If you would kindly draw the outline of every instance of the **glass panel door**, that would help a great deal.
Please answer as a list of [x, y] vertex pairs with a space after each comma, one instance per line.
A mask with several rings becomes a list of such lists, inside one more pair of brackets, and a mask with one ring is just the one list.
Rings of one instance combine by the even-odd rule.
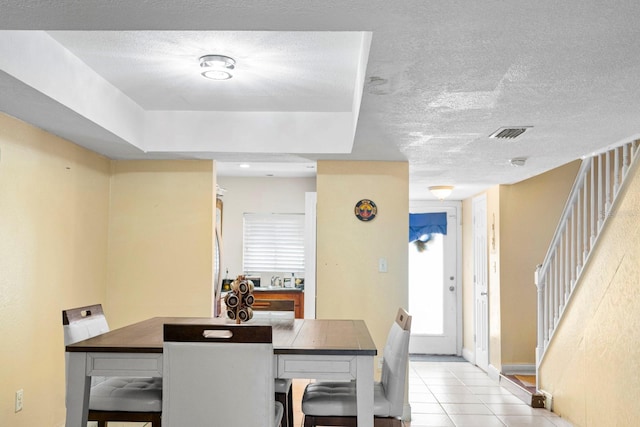
[[457, 262], [457, 209], [453, 207], [440, 207], [438, 208], [413, 208], [411, 213], [443, 212], [447, 213], [447, 234], [431, 233], [429, 240], [424, 244], [409, 243], [409, 311], [413, 317], [410, 345], [410, 353], [419, 354], [457, 354], [458, 334], [458, 299]]
[[413, 313], [412, 326], [412, 333], [419, 334], [441, 335], [444, 331], [443, 312], [443, 266], [443, 234], [432, 234], [430, 240], [425, 243], [409, 242], [409, 279], [410, 287], [409, 312]]

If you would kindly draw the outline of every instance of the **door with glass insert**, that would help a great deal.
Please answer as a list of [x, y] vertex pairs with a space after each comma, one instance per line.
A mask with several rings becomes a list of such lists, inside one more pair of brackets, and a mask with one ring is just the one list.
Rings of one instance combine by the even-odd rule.
[[457, 354], [458, 330], [458, 297], [457, 258], [457, 209], [453, 207], [431, 208], [413, 209], [412, 213], [426, 213], [445, 212], [447, 221], [446, 235], [438, 232], [426, 233], [416, 240], [409, 242], [409, 311], [413, 317], [411, 330], [410, 353], [425, 354]]

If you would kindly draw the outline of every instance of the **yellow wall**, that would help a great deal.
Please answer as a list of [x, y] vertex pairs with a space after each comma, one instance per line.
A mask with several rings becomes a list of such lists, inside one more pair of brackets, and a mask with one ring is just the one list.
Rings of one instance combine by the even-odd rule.
[[[352, 318], [365, 320], [380, 353], [399, 307], [407, 308], [408, 300], [408, 164], [403, 162], [357, 162], [319, 161], [318, 165], [317, 188], [317, 318]], [[378, 214], [371, 222], [359, 221], [354, 214], [355, 204], [362, 199], [370, 199], [377, 204]], [[387, 258], [388, 273], [378, 272], [379, 258]]]
[[[0, 425], [10, 427], [59, 426], [64, 423], [64, 345], [60, 311], [66, 308], [104, 301], [106, 292], [109, 186], [109, 160], [10, 117], [0, 114], [0, 338]], [[14, 396], [17, 389], [24, 389], [24, 410], [14, 414]]]
[[636, 426], [640, 417], [640, 377], [636, 374], [640, 355], [640, 248], [640, 169], [637, 163], [628, 178], [628, 187], [619, 195], [618, 203], [603, 230], [584, 270], [558, 328], [542, 362], [540, 370], [540, 383], [542, 389], [552, 394], [554, 411], [573, 422], [577, 426]]
[[487, 190], [487, 218], [489, 253], [488, 259], [489, 265], [488, 275], [489, 283], [489, 294], [488, 298], [489, 314], [489, 365], [501, 372], [502, 361], [501, 354], [502, 341], [501, 338], [502, 316], [501, 309], [502, 299], [501, 301], [502, 284], [500, 274], [501, 265], [500, 254], [501, 247], [500, 210], [501, 197], [499, 185]]
[[154, 316], [208, 316], [212, 315], [213, 241], [215, 190], [214, 165], [212, 161], [113, 161], [112, 166], [111, 201], [109, 223], [108, 281], [106, 310], [112, 328], [122, 326]]
[[[156, 315], [209, 315], [211, 310], [213, 207], [215, 200], [215, 168], [212, 161], [110, 161], [105, 158], [10, 117], [0, 115], [0, 337], [0, 427], [63, 426], [65, 414], [64, 393], [64, 347], [61, 317], [62, 309], [103, 302], [111, 328]], [[24, 389], [24, 410], [14, 414], [15, 391]]]
[[543, 261], [558, 223], [581, 163], [576, 161], [537, 176], [512, 185], [500, 185], [500, 261], [501, 353], [502, 365], [535, 364], [535, 350], [537, 343], [537, 291], [534, 281], [535, 267]]
[[[516, 184], [496, 186], [487, 190], [487, 226], [489, 274], [489, 358], [490, 365], [498, 371], [507, 365], [535, 365], [537, 295], [533, 279], [536, 265], [542, 262], [558, 222], [581, 162], [576, 161]], [[463, 201], [463, 277], [464, 283], [463, 296], [464, 348], [472, 353], [475, 349], [474, 334], [475, 330], [474, 317], [472, 217], [472, 198]]]

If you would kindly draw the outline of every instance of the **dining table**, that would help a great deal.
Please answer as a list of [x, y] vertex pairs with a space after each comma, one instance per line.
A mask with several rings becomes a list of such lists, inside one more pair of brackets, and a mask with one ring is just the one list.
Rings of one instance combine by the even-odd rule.
[[[272, 326], [275, 374], [277, 378], [296, 378], [326, 380], [356, 380], [357, 426], [362, 427], [374, 427], [373, 407], [374, 397], [374, 358], [378, 352], [364, 320], [332, 319], [253, 319], [247, 324], [267, 324]], [[231, 324], [236, 322], [223, 318], [197, 317], [154, 317], [66, 346], [66, 354], [68, 359], [66, 427], [85, 427], [87, 423], [89, 396], [92, 376], [163, 377], [163, 324]]]

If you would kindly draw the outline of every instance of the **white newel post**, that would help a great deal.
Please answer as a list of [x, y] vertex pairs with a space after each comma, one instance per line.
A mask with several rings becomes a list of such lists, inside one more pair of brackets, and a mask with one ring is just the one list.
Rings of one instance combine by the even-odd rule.
[[545, 339], [544, 335], [545, 333], [544, 319], [546, 314], [544, 312], [544, 305], [545, 298], [544, 294], [545, 290], [545, 284], [540, 274], [541, 265], [538, 265], [535, 272], [534, 277], [535, 284], [537, 288], [537, 336], [536, 359], [536, 371], [538, 368], [544, 351]]

